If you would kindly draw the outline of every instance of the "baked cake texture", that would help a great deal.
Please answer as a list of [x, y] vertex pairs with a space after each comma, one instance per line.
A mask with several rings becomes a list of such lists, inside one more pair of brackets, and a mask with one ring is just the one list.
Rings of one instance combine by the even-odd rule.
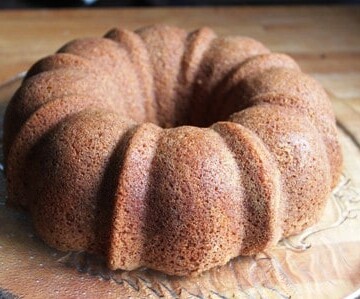
[[111, 269], [132, 269], [147, 267], [176, 275], [195, 274], [225, 263], [236, 256], [256, 254], [276, 244], [281, 238], [298, 232], [318, 221], [330, 192], [337, 182], [341, 171], [342, 158], [331, 104], [322, 86], [312, 78], [302, 72], [296, 62], [287, 55], [272, 53], [258, 41], [247, 37], [219, 37], [208, 27], [188, 33], [180, 28], [159, 25], [139, 29], [135, 32], [114, 28], [102, 38], [79, 39], [66, 44], [58, 52], [35, 63], [7, 107], [4, 126], [4, 149], [9, 205], [30, 211], [37, 234], [51, 246], [64, 251], [87, 251], [105, 256]]

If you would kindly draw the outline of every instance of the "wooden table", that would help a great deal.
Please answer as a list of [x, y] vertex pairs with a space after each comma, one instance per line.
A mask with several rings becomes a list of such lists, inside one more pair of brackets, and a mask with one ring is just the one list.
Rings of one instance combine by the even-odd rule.
[[[0, 83], [8, 80], [18, 73], [28, 69], [34, 61], [57, 50], [63, 43], [78, 37], [103, 35], [110, 27], [118, 26], [133, 29], [146, 25], [161, 22], [180, 26], [190, 30], [203, 26], [210, 26], [220, 35], [234, 34], [251, 36], [261, 41], [272, 50], [287, 53], [296, 59], [304, 71], [309, 73], [322, 82], [332, 99], [338, 120], [339, 130], [345, 158], [344, 172], [346, 179], [350, 179], [352, 185], [342, 186], [336, 195], [338, 201], [346, 199], [353, 209], [359, 208], [356, 204], [357, 193], [360, 188], [360, 7], [352, 6], [313, 7], [267, 7], [215, 8], [70, 10], [0, 11]], [[1, 182], [0, 221], [0, 297], [11, 293], [28, 298], [72, 297], [95, 298], [149, 297], [216, 298], [280, 298], [341, 298], [360, 288], [360, 218], [348, 219], [338, 227], [315, 234], [306, 239], [314, 245], [309, 250], [298, 253], [280, 246], [257, 257], [236, 259], [224, 267], [212, 270], [197, 278], [171, 278], [151, 271], [119, 272], [113, 273], [104, 269], [102, 262], [83, 254], [65, 255], [49, 248], [34, 236], [29, 219], [20, 213], [9, 210], [2, 204], [5, 195], [3, 178]], [[2, 112], [9, 97], [19, 83], [15, 80], [3, 85], [0, 96]], [[335, 200], [331, 200], [321, 224], [327, 226], [338, 219]]]

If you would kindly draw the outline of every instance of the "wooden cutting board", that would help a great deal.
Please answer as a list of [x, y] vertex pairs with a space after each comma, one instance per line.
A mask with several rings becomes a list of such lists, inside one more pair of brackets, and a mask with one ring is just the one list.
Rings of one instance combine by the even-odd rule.
[[[103, 261], [83, 253], [73, 253], [67, 254], [51, 249], [35, 236], [29, 218], [24, 214], [8, 209], [4, 204], [6, 194], [4, 178], [0, 174], [0, 297], [50, 298], [213, 298], [342, 298], [360, 289], [360, 100], [360, 10], [356, 7], [318, 7], [268, 8], [251, 8], [183, 9], [60, 11], [22, 11], [0, 12], [0, 84], [0, 110], [1, 116], [10, 97], [21, 81], [16, 77], [4, 82], [18, 72], [26, 69], [37, 59], [54, 51], [65, 42], [73, 37], [87, 35], [99, 35], [120, 22], [123, 27], [134, 28], [147, 24], [162, 21], [191, 28], [207, 25], [214, 27], [221, 34], [246, 34], [261, 40], [271, 49], [290, 53], [300, 64], [305, 71], [310, 73], [322, 82], [331, 96], [338, 121], [339, 132], [345, 160], [343, 177], [329, 202], [321, 222], [301, 235], [287, 240], [270, 250], [253, 257], [236, 258], [225, 266], [213, 269], [197, 277], [184, 278], [170, 277], [157, 272], [144, 269], [132, 272], [107, 270]], [[3, 116], [0, 120], [2, 128]]]

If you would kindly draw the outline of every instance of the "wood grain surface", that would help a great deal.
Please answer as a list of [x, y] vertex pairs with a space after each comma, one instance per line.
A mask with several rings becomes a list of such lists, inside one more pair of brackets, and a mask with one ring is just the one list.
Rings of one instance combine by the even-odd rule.
[[268, 252], [249, 258], [237, 258], [224, 267], [216, 268], [196, 278], [185, 278], [169, 277], [146, 269], [130, 272], [110, 272], [104, 266], [102, 261], [82, 253], [65, 254], [49, 248], [35, 236], [28, 216], [4, 207], [5, 184], [2, 176], [0, 183], [0, 297], [49, 298], [154, 298], [162, 297], [187, 298], [343, 298], [360, 288], [360, 217], [359, 209], [360, 171], [360, 6], [304, 7], [293, 7], [190, 8], [75, 10], [0, 11], [0, 113], [4, 111], [8, 100], [21, 80], [13, 78], [17, 74], [28, 69], [37, 59], [54, 52], [67, 41], [78, 37], [103, 35], [108, 29], [118, 26], [130, 29], [161, 22], [180, 26], [189, 30], [204, 26], [210, 26], [220, 35], [246, 35], [260, 40], [273, 51], [285, 52], [295, 58], [305, 72], [309, 73], [323, 84], [331, 97], [336, 113], [345, 162], [343, 184], [330, 200], [324, 216], [317, 229], [329, 228], [316, 233], [308, 232], [309, 236], [300, 240], [290, 240], [296, 245], [303, 246], [302, 241], [311, 243], [311, 248], [302, 252], [286, 249], [282, 243]]

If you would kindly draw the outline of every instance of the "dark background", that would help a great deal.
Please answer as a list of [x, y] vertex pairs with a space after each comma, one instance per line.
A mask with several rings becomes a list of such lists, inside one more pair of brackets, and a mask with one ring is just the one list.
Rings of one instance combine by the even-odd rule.
[[44, 8], [59, 7], [57, 8], [66, 7], [111, 7], [134, 6], [194, 6], [217, 5], [253, 5], [272, 4], [276, 5], [285, 4], [289, 5], [302, 4], [341, 4], [360, 3], [360, 0], [332, 0], [328, 1], [320, 0], [311, 1], [307, 0], [46, 0], [0, 0], [0, 8]]

